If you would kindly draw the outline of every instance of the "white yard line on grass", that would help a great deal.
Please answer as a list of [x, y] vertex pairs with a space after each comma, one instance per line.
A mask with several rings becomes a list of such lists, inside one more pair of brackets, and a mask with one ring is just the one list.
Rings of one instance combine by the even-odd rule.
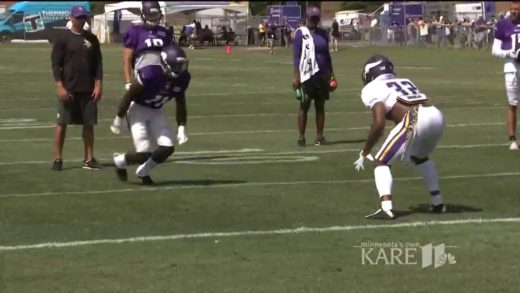
[[280, 235], [288, 235], [314, 233], [339, 232], [358, 230], [385, 229], [406, 228], [412, 228], [430, 226], [495, 223], [516, 223], [520, 222], [520, 217], [510, 217], [508, 218], [475, 218], [451, 220], [429, 221], [420, 221], [390, 224], [366, 225], [350, 225], [322, 227], [305, 227], [270, 230], [245, 231], [227, 232], [214, 232], [186, 234], [179, 234], [155, 236], [146, 236], [115, 239], [103, 239], [79, 241], [61, 242], [51, 242], [25, 245], [5, 246], [0, 246], [0, 251], [16, 251], [34, 249], [63, 248], [104, 244], [117, 244], [141, 242], [146, 242], [169, 241], [191, 239], [206, 239], [249, 236]]
[[[51, 196], [76, 195], [90, 195], [97, 194], [118, 193], [139, 192], [162, 191], [181, 189], [234, 188], [248, 187], [265, 186], [285, 186], [296, 185], [319, 184], [335, 184], [358, 183], [369, 183], [373, 182], [373, 179], [352, 179], [348, 180], [313, 181], [293, 181], [271, 182], [257, 182], [235, 183], [223, 183], [191, 185], [168, 186], [162, 187], [152, 187], [130, 188], [116, 189], [81, 191], [66, 191], [52, 192], [30, 193], [0, 194], [0, 199], [7, 198], [15, 198]], [[504, 173], [472, 174], [441, 176], [438, 178], [442, 180], [459, 179], [492, 178], [495, 177], [507, 177], [520, 176], [520, 172], [508, 172]], [[422, 177], [403, 177], [399, 178], [395, 178], [394, 181], [409, 181], [422, 180]]]
[[[334, 149], [330, 150], [324, 149], [304, 149], [297, 151], [266, 152], [261, 154], [263, 156], [290, 155], [305, 154], [325, 154], [332, 153], [355, 152], [359, 152], [360, 148], [348, 148], [344, 149]], [[172, 161], [175, 161], [176, 156], [193, 155], [225, 154], [235, 155], [239, 155], [243, 153], [262, 152], [266, 150], [260, 149], [243, 149], [239, 150], [225, 150], [205, 151], [183, 152], [176, 152]], [[505, 146], [509, 144], [503, 143], [501, 144], [482, 144], [460, 145], [443, 145], [437, 146], [437, 149], [455, 149], [478, 148], [483, 148]], [[22, 161], [4, 162], [0, 162], [0, 166], [5, 165], [14, 165], [37, 164], [48, 164], [51, 162], [47, 160], [48, 161]], [[111, 160], [112, 156], [101, 156], [97, 159], [106, 160]], [[84, 159], [71, 159], [66, 162], [82, 162]]]
[[[250, 130], [228, 131], [221, 131], [199, 132], [188, 133], [189, 136], [206, 135], [213, 135], [236, 134], [252, 134], [271, 133], [275, 133], [294, 132], [296, 129], [277, 129], [275, 130]], [[481, 123], [471, 123], [449, 124], [445, 125], [448, 127], [467, 127], [490, 126], [504, 125], [504, 122], [483, 122]], [[56, 125], [41, 125], [31, 126], [0, 126], [0, 130], [32, 129], [35, 128], [52, 128]], [[12, 142], [21, 141], [25, 142], [30, 141], [41, 141], [52, 140], [52, 138], [33, 138], [29, 139], [0, 139], [0, 142]], [[369, 129], [368, 125], [361, 127], [339, 128], [331, 128], [325, 129], [328, 131], [339, 131], [358, 130]], [[118, 139], [125, 138], [125, 136], [111, 136], [107, 137], [96, 137], [96, 139]], [[83, 139], [80, 137], [71, 137], [65, 139], [69, 140], [76, 140]], [[103, 119], [102, 119], [99, 121], [108, 121]], [[114, 119], [110, 119], [111, 122]]]

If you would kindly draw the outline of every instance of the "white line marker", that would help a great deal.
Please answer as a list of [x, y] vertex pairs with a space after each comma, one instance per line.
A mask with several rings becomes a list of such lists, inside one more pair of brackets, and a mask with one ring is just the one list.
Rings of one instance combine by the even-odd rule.
[[357, 230], [385, 229], [406, 228], [412, 228], [430, 226], [473, 224], [498, 223], [515, 223], [520, 222], [520, 217], [511, 217], [509, 218], [477, 218], [450, 220], [432, 221], [421, 221], [392, 224], [364, 225], [353, 225], [320, 227], [305, 227], [270, 230], [245, 231], [229, 232], [216, 232], [185, 234], [179, 234], [156, 236], [145, 236], [128, 238], [112, 239], [104, 239], [80, 241], [60, 242], [50, 242], [26, 245], [6, 246], [0, 246], [0, 251], [16, 251], [34, 249], [63, 248], [104, 244], [116, 244], [144, 242], [169, 241], [191, 239], [221, 238], [230, 237], [276, 235], [290, 235], [310, 233], [341, 232]]
[[[349, 180], [312, 181], [272, 182], [257, 182], [235, 183], [221, 183], [209, 184], [156, 187], [129, 188], [123, 189], [92, 190], [90, 191], [64, 191], [54, 192], [32, 193], [4, 194], [0, 194], [0, 199], [5, 198], [35, 197], [48, 196], [79, 195], [87, 195], [113, 193], [141, 192], [150, 191], [163, 191], [180, 189], [217, 188], [249, 187], [260, 186], [276, 186], [293, 185], [316, 184], [335, 184], [358, 183], [369, 183], [373, 182], [373, 179], [351, 179]], [[503, 177], [520, 176], [520, 172], [511, 172], [507, 173], [472, 174], [461, 175], [441, 176], [438, 178], [442, 180], [459, 179], [488, 178], [497, 177]], [[409, 181], [422, 180], [422, 177], [404, 177], [400, 178], [394, 178], [394, 181]]]
[[[333, 149], [329, 150], [323, 149], [291, 151], [269, 152], [262, 153], [263, 156], [274, 155], [287, 155], [310, 154], [323, 154], [334, 153], [355, 152], [359, 152], [359, 148]], [[262, 149], [242, 149], [237, 151], [231, 150], [201, 151], [189, 152], [177, 152], [174, 154], [173, 161], [175, 161], [176, 156], [205, 154], [215, 154], [228, 153], [232, 155], [237, 154], [255, 152], [260, 152], [265, 151]], [[506, 142], [501, 144], [483, 144], [461, 145], [445, 145], [437, 146], [437, 149], [456, 149], [479, 148], [483, 148], [505, 146], [508, 144]], [[4, 162], [0, 162], [0, 166], [5, 165], [41, 164], [49, 164], [49, 160], [45, 161], [26, 161]], [[104, 160], [111, 160], [112, 156], [107, 155], [103, 156], [100, 156], [99, 159]], [[84, 159], [70, 159], [66, 162], [82, 162]]]

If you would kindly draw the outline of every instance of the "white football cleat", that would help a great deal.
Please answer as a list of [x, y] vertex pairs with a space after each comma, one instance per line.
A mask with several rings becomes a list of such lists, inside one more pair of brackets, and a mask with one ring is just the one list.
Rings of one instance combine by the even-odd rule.
[[509, 147], [509, 150], [518, 150], [520, 148], [517, 141], [512, 141]]

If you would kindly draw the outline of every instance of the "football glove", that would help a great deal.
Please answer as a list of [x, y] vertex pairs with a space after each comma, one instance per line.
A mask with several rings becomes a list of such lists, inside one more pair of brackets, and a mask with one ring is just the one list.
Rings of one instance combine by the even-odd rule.
[[361, 151], [359, 155], [359, 157], [354, 163], [355, 169], [359, 172], [360, 170], [364, 170], [364, 160], [365, 158], [371, 161], [374, 161], [373, 155], [369, 154], [367, 156], [363, 156], [362, 151]]
[[130, 89], [131, 83], [126, 83], [125, 86], [125, 90], [129, 91], [128, 90]]
[[185, 130], [185, 126], [182, 126], [182, 125], [178, 127], [177, 136], [177, 140], [179, 145], [181, 145], [187, 142], [188, 141], [188, 137], [186, 135]]
[[518, 61], [519, 61], [520, 53], [519, 55], [520, 51], [520, 48], [519, 50], [513, 51], [508, 52], [507, 55], [509, 57]]
[[116, 116], [111, 126], [110, 127], [111, 131], [115, 134], [120, 134], [125, 131], [128, 130], [128, 126], [125, 120], [125, 119], [122, 118], [118, 116]]

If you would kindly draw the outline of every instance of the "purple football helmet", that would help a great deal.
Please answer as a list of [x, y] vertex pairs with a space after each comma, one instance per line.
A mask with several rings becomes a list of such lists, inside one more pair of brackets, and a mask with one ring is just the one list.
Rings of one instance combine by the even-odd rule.
[[159, 25], [160, 22], [163, 15], [162, 14], [160, 5], [158, 1], [142, 1], [141, 16], [142, 21], [145, 25], [154, 27], [158, 25]]
[[176, 45], [169, 45], [171, 46], [164, 47], [161, 53], [162, 60], [164, 64], [168, 69], [169, 74], [174, 78], [178, 77], [184, 72], [188, 70], [188, 59], [184, 50]]

